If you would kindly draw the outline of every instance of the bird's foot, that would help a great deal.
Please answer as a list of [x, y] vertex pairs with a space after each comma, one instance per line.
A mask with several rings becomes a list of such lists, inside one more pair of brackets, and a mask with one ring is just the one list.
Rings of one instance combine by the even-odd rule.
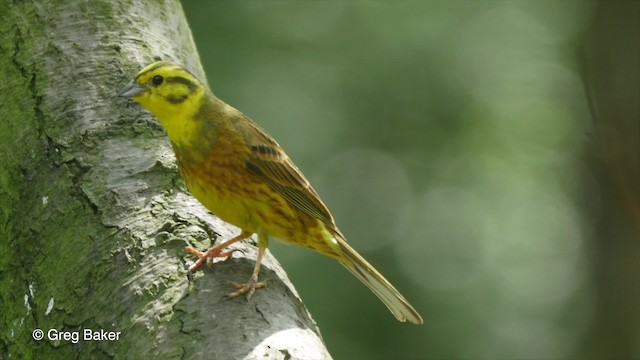
[[213, 259], [221, 257], [227, 258], [231, 256], [233, 252], [242, 250], [237, 249], [233, 249], [229, 251], [222, 252], [223, 247], [218, 246], [210, 248], [207, 252], [202, 252], [198, 251], [193, 248], [189, 247], [184, 248], [184, 251], [193, 254], [199, 258], [194, 264], [189, 267], [189, 273], [191, 273], [201, 266], [202, 264], [206, 262], [208, 266], [213, 265]]
[[229, 286], [238, 289], [238, 290], [231, 293], [227, 295], [227, 299], [231, 299], [239, 296], [245, 294], [246, 298], [250, 299], [254, 292], [258, 288], [266, 288], [266, 281], [258, 282], [257, 280], [257, 276], [251, 276], [248, 282], [243, 284], [237, 283], [233, 281], [226, 281], [225, 283]]

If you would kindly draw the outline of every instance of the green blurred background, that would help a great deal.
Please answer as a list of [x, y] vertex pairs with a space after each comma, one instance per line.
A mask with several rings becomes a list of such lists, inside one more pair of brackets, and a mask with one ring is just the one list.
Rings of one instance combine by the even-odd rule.
[[334, 358], [517, 359], [617, 359], [640, 358], [638, 241], [640, 7], [636, 1], [512, 1], [183, 1], [211, 88], [217, 95], [252, 118], [274, 136], [303, 171], [330, 208], [350, 243], [395, 284], [423, 315], [424, 326], [398, 323], [377, 298], [334, 261], [305, 250], [272, 242], [271, 249], [284, 266], [320, 328]]

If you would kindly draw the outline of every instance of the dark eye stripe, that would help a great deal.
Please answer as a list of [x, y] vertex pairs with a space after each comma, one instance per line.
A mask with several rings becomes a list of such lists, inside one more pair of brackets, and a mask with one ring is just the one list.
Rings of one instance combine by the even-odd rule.
[[194, 82], [183, 77], [169, 77], [164, 80], [168, 83], [177, 83], [182, 84], [188, 87], [190, 92], [193, 92], [197, 90], [198, 86]]

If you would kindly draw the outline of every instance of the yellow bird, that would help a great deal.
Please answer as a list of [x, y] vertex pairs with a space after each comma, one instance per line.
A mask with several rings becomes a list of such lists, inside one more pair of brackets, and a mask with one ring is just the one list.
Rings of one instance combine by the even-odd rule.
[[257, 233], [259, 251], [254, 270], [247, 283], [227, 282], [238, 290], [229, 294], [230, 298], [245, 294], [249, 298], [256, 288], [264, 287], [264, 283], [258, 281], [260, 265], [270, 237], [305, 247], [335, 259], [367, 286], [388, 308], [399, 321], [423, 324], [422, 318], [403, 296], [372, 266], [346, 242], [345, 238], [337, 227], [331, 214], [307, 180], [274, 139], [242, 113], [215, 96], [184, 67], [170, 62], [156, 62], [142, 69], [133, 80], [122, 89], [119, 95], [133, 99], [155, 115], [166, 130], [176, 155], [179, 169], [188, 189], [204, 206], [221, 219], [240, 228], [239, 235], [216, 246], [203, 253], [191, 248], [184, 249], [200, 258], [190, 269], [192, 272], [209, 259], [229, 256], [232, 251], [222, 252], [231, 244]]

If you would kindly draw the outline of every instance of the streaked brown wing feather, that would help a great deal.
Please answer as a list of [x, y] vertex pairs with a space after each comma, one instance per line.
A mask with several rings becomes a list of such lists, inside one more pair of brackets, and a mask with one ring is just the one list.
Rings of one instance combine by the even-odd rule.
[[334, 232], [339, 233], [332, 216], [329, 211], [305, 177], [279, 146], [277, 142], [273, 139], [257, 125], [246, 117], [246, 121], [236, 123], [246, 140], [250, 150], [249, 157], [246, 161], [248, 169], [262, 177], [269, 186], [294, 206], [303, 212], [322, 221]]

